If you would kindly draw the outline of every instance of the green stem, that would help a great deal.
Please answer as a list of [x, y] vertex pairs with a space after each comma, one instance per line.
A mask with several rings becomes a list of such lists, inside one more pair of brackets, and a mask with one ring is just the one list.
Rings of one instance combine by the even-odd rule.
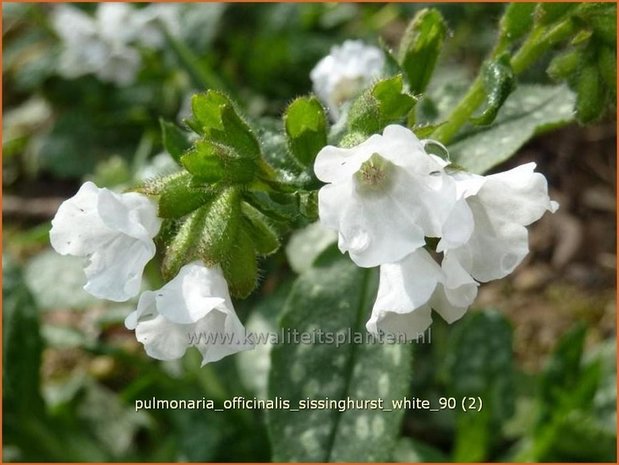
[[466, 94], [454, 109], [447, 119], [447, 122], [436, 129], [430, 137], [446, 145], [450, 142], [463, 125], [467, 122], [475, 110], [483, 103], [485, 96], [483, 81], [479, 74]]
[[525, 42], [511, 60], [511, 65], [513, 70], [516, 75], [520, 74], [536, 61], [552, 46], [570, 37], [574, 34], [576, 28], [572, 20], [568, 18], [550, 29], [544, 28], [538, 28], [534, 29]]
[[[551, 46], [568, 38], [575, 32], [575, 25], [569, 18], [552, 27], [538, 26], [534, 28], [520, 48], [513, 56], [510, 63], [515, 75], [519, 75], [541, 57]], [[481, 72], [472, 84], [468, 91], [449, 116], [446, 123], [436, 129], [431, 137], [446, 145], [450, 143], [463, 125], [468, 121], [473, 113], [485, 101], [485, 91]], [[501, 39], [491, 54], [490, 60], [506, 49], [505, 43]]]

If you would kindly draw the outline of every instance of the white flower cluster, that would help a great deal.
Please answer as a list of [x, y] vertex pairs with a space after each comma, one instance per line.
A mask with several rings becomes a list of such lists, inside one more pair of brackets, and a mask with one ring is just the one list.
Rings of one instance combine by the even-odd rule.
[[[547, 211], [555, 212], [559, 205], [549, 199], [545, 176], [534, 172], [535, 164], [529, 163], [503, 173], [485, 176], [450, 169], [448, 163], [425, 150], [426, 141], [421, 141], [407, 128], [391, 124], [384, 131], [349, 149], [326, 146], [318, 153], [314, 167], [317, 177], [327, 184], [319, 190], [319, 216], [323, 225], [338, 232], [338, 244], [342, 253], [348, 252], [352, 260], [360, 267], [380, 267], [380, 281], [378, 293], [367, 328], [372, 333], [384, 332], [404, 335], [413, 340], [430, 326], [432, 308], [450, 323], [460, 318], [475, 299], [479, 283], [501, 278], [512, 272], [528, 253], [528, 234], [526, 226], [537, 220]], [[436, 243], [436, 250], [426, 245], [432, 237]]]
[[[88, 281], [84, 289], [94, 296], [115, 301], [125, 301], [139, 294], [145, 266], [155, 254], [156, 248], [153, 239], [159, 231], [161, 224], [155, 203], [145, 196], [137, 193], [117, 194], [87, 181], [74, 196], [63, 203], [52, 221], [50, 240], [54, 249], [61, 254], [85, 257], [88, 261], [85, 271]], [[219, 267], [208, 267], [198, 261], [182, 266], [177, 276], [157, 291], [146, 291], [140, 295], [137, 309], [127, 317], [125, 324], [130, 329], [135, 329], [137, 339], [143, 343], [148, 354], [156, 359], [169, 360], [180, 358], [189, 346], [196, 345], [202, 354], [204, 363], [218, 360], [229, 354], [251, 348], [245, 341], [245, 331], [236, 314], [229, 295], [227, 284]]]
[[352, 99], [382, 74], [385, 62], [384, 54], [379, 48], [367, 45], [358, 40], [347, 40], [342, 45], [332, 47], [330, 53], [319, 61], [310, 74], [314, 91], [318, 97], [328, 109], [331, 117], [335, 122], [339, 119], [341, 106]]
[[181, 27], [178, 6], [173, 4], [154, 4], [138, 10], [127, 3], [100, 3], [93, 17], [78, 8], [68, 4], [59, 5], [52, 12], [52, 25], [63, 42], [63, 46], [59, 62], [59, 73], [68, 78], [74, 78], [88, 74], [94, 74], [103, 81], [115, 83], [120, 86], [125, 86], [134, 82], [141, 65], [141, 57], [137, 45], [153, 48], [160, 48], [164, 43], [164, 36], [160, 26], [162, 23], [172, 36], [178, 34]]

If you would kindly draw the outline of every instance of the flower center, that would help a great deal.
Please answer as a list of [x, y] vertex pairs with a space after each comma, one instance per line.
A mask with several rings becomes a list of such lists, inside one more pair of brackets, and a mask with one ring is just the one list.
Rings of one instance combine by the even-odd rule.
[[392, 163], [384, 159], [379, 153], [374, 153], [371, 157], [362, 164], [360, 168], [355, 174], [359, 187], [375, 190], [384, 188], [389, 182], [392, 169]]

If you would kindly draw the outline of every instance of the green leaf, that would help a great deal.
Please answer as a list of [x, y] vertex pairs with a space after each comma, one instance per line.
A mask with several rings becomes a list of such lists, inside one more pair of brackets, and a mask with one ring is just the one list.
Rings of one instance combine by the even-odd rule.
[[299, 219], [299, 204], [297, 196], [294, 195], [273, 193], [269, 194], [262, 192], [254, 191], [256, 192], [246, 192], [244, 196], [245, 200], [267, 216], [274, 219], [287, 222], [293, 222]]
[[213, 189], [205, 186], [197, 187], [193, 184], [191, 174], [187, 173], [183, 173], [183, 175], [177, 177], [171, 182], [167, 184], [159, 199], [158, 210], [158, 216], [162, 218], [179, 218], [188, 214], [213, 199], [216, 194]]
[[216, 196], [205, 205], [193, 211], [177, 229], [173, 227], [173, 237], [167, 245], [162, 266], [162, 273], [165, 279], [170, 279], [174, 277], [182, 266], [194, 260], [199, 259], [209, 265], [221, 263], [228, 254], [231, 247], [235, 240], [240, 219], [240, 193], [236, 187], [227, 187], [219, 192]]
[[291, 152], [300, 163], [304, 166], [312, 166], [318, 151], [327, 145], [327, 119], [323, 107], [315, 97], [300, 97], [291, 103], [288, 107], [283, 118], [289, 146]]
[[181, 161], [184, 167], [197, 179], [203, 182], [214, 183], [222, 180], [228, 183], [247, 183], [253, 180], [257, 169], [255, 161], [241, 156], [234, 148], [208, 139], [201, 139], [195, 143], [194, 147], [188, 151], [181, 157]]
[[220, 263], [228, 257], [230, 251], [237, 238], [241, 214], [240, 209], [240, 193], [238, 189], [234, 187], [230, 187], [223, 190], [212, 202], [208, 207], [208, 212], [200, 240], [200, 256], [203, 261], [208, 264], [215, 264]]
[[194, 95], [192, 99], [192, 107], [194, 118], [193, 127], [198, 127], [201, 133], [216, 143], [232, 147], [240, 157], [255, 158], [260, 157], [260, 147], [248, 124], [238, 114], [233, 103], [224, 93], [212, 90], [203, 93]]
[[234, 238], [221, 262], [222, 269], [230, 290], [231, 295], [236, 297], [243, 298], [247, 297], [255, 288], [257, 284], [258, 273], [256, 253], [252, 239], [243, 229], [239, 229]]
[[162, 134], [162, 139], [164, 147], [168, 153], [172, 156], [177, 163], [181, 165], [181, 156], [191, 145], [187, 133], [173, 123], [167, 122], [164, 119], [160, 118], [160, 123]]
[[605, 108], [606, 95], [604, 91], [604, 85], [596, 63], [589, 63], [584, 65], [578, 77], [576, 88], [577, 94], [576, 109], [576, 113], [578, 121], [584, 124], [592, 122], [598, 119], [604, 114], [606, 107]]
[[535, 16], [536, 21], [543, 25], [547, 25], [555, 22], [561, 19], [575, 7], [577, 3], [546, 2], [545, 2], [541, 2], [536, 5]]
[[510, 56], [506, 53], [495, 59], [484, 64], [482, 72], [484, 87], [487, 97], [487, 107], [480, 116], [470, 118], [473, 123], [479, 125], [487, 125], [493, 122], [498, 112], [505, 101], [514, 89], [515, 85], [514, 74], [510, 64]]
[[579, 71], [581, 65], [584, 59], [584, 54], [581, 48], [573, 48], [562, 53], [553, 58], [548, 67], [547, 72], [550, 77], [554, 80], [559, 81], [569, 78], [570, 76]]
[[500, 35], [508, 40], [508, 42], [514, 42], [522, 37], [532, 28], [534, 16], [533, 15], [536, 4], [534, 3], [509, 3], [504, 14], [500, 21]]
[[479, 311], [469, 313], [455, 328], [449, 340], [448, 355], [446, 360], [447, 384], [450, 390], [448, 394], [458, 399], [482, 397], [483, 405], [481, 411], [472, 410], [464, 412], [458, 407], [457, 418], [458, 425], [454, 455], [454, 461], [486, 461], [492, 445], [498, 438], [496, 434], [500, 425], [514, 413], [514, 395], [513, 388], [514, 380], [512, 346], [512, 329], [506, 318], [496, 311]]
[[553, 415], [564, 401], [566, 391], [571, 391], [581, 375], [581, 361], [583, 353], [586, 333], [586, 326], [578, 325], [566, 333], [559, 341], [545, 368], [540, 380], [540, 392], [539, 396], [540, 402], [543, 407], [543, 412], [540, 418], [542, 422], [549, 416]]
[[608, 46], [616, 48], [617, 34], [617, 18], [616, 3], [610, 3], [592, 2], [590, 3], [582, 3], [578, 5], [575, 15], [585, 22], [589, 26], [593, 29], [594, 35]]
[[613, 96], [613, 101], [615, 100], [617, 80], [617, 58], [615, 49], [608, 47], [600, 47], [598, 54], [598, 66], [599, 72], [604, 81], [605, 85], [609, 88]]
[[[583, 356], [587, 326], [579, 324], [567, 332], [559, 341], [540, 377], [537, 405], [538, 410], [535, 424], [531, 431], [531, 436], [517, 456], [515, 461], [555, 461], [616, 461], [615, 401], [613, 403], [613, 427], [609, 430], [599, 418], [595, 410], [596, 398], [603, 380], [605, 361], [598, 356], [586, 362]], [[616, 383], [616, 373], [613, 373], [613, 383]], [[613, 357], [612, 366], [617, 358]]]
[[404, 34], [398, 52], [398, 61], [404, 71], [412, 93], [419, 94], [424, 92], [429, 82], [440, 54], [447, 31], [447, 26], [440, 12], [435, 9], [423, 9], [416, 14]]
[[3, 258], [3, 309], [2, 314], [3, 328], [3, 404], [5, 408], [5, 423], [8, 416], [18, 421], [19, 417], [35, 417], [42, 414], [44, 409], [43, 400], [40, 393], [40, 369], [43, 346], [43, 342], [40, 334], [39, 313], [33, 297], [24, 282], [21, 271], [14, 264]]
[[187, 172], [181, 171], [167, 175], [148, 179], [141, 184], [131, 190], [137, 192], [147, 195], [160, 195], [165, 189], [168, 184], [175, 182], [177, 178], [185, 176]]
[[575, 411], [561, 419], [557, 425], [554, 437], [555, 441], [550, 445], [548, 451], [541, 457], [540, 461], [569, 462], [607, 462], [616, 463], [617, 452], [617, 439], [616, 434], [601, 427], [593, 415], [580, 411]]
[[405, 120], [416, 102], [415, 98], [403, 90], [403, 80], [401, 74], [390, 78], [380, 80], [371, 88], [362, 93], [353, 103], [349, 112], [348, 121], [349, 132], [368, 136], [382, 131], [387, 125]]
[[456, 415], [456, 437], [455, 441], [452, 462], [483, 462], [487, 460], [492, 446], [496, 439], [495, 435], [497, 431], [497, 426], [493, 427], [491, 420], [491, 406], [485, 406], [480, 412], [471, 412], [465, 413], [458, 411]]
[[199, 250], [197, 246], [201, 234], [205, 227], [206, 218], [209, 211], [209, 206], [203, 206], [189, 215], [175, 233], [173, 237], [165, 249], [165, 253], [162, 265], [162, 274], [165, 280], [173, 279], [184, 264], [189, 263], [199, 257]]
[[[411, 351], [409, 346], [396, 344], [363, 343], [362, 338], [367, 334], [364, 327], [377, 289], [377, 271], [358, 268], [333, 247], [320, 257], [314, 266], [297, 279], [284, 307], [281, 325], [282, 331], [298, 331], [305, 343], [282, 343], [273, 348], [269, 384], [269, 398], [280, 396], [291, 401], [291, 408], [300, 407], [299, 401], [313, 400], [384, 399], [384, 408], [391, 408], [391, 399], [401, 399], [406, 393], [410, 379]], [[267, 419], [274, 461], [326, 462], [385, 461], [390, 459], [404, 410], [398, 409], [388, 412], [377, 409], [352, 409], [340, 412], [336, 409], [302, 409], [297, 412], [285, 410], [269, 410]], [[337, 345], [327, 340], [328, 336], [345, 338], [350, 330], [354, 336], [351, 340]], [[316, 332], [319, 328], [325, 338], [321, 344]], [[308, 343], [307, 337], [315, 337], [314, 343]]]
[[276, 232], [270, 224], [268, 218], [249, 204], [245, 202], [241, 202], [241, 209], [244, 221], [243, 227], [253, 242], [257, 253], [263, 256], [269, 255], [275, 252], [279, 248], [280, 244], [278, 236]]
[[452, 161], [472, 172], [483, 173], [509, 158], [533, 136], [548, 129], [565, 125], [573, 120], [573, 111], [575, 96], [565, 85], [558, 86], [522, 85], [512, 93], [500, 110], [493, 125], [482, 130], [474, 130], [466, 133], [448, 147], [450, 151]]

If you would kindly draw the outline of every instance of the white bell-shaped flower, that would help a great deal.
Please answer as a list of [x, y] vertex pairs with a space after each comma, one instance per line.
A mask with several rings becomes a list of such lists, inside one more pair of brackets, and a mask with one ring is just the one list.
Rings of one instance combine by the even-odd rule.
[[420, 248], [397, 263], [381, 265], [380, 270], [380, 279], [377, 297], [369, 320], [366, 325], [367, 330], [374, 334], [384, 333], [403, 336], [408, 340], [419, 338], [432, 322], [431, 312], [435, 309], [449, 324], [462, 317], [477, 295], [478, 284], [472, 278], [456, 261], [445, 258], [440, 266], [424, 248]]
[[[455, 180], [444, 172], [445, 162], [436, 156], [426, 154], [423, 143], [408, 129], [402, 126], [392, 125], [386, 127], [382, 135], [374, 135], [359, 145], [348, 149], [326, 146], [317, 155], [314, 168], [317, 177], [328, 184], [319, 190], [319, 216], [323, 226], [338, 231], [338, 246], [343, 253], [348, 251], [353, 261], [359, 266], [370, 267], [396, 262], [425, 244], [425, 237], [440, 237], [445, 223], [457, 201]], [[471, 230], [473, 225], [460, 225]]]
[[86, 182], [73, 197], [62, 203], [52, 222], [50, 241], [54, 249], [61, 254], [85, 257], [89, 260], [84, 272], [88, 280], [84, 289], [94, 296], [115, 301], [125, 301], [139, 293], [144, 268], [146, 264], [155, 254], [156, 249], [153, 239], [159, 230], [162, 221], [156, 216], [157, 209], [156, 204], [147, 197], [137, 193], [128, 193], [118, 194], [104, 188], [98, 188], [93, 182]]
[[321, 59], [309, 74], [313, 84], [313, 90], [328, 109], [333, 121], [338, 119], [341, 105], [353, 98], [382, 74], [385, 61], [384, 53], [377, 47], [368, 45], [358, 40], [347, 40], [342, 45], [332, 47], [329, 55]]
[[[456, 182], [465, 186], [467, 193], [463, 195], [472, 215], [474, 226], [469, 238], [463, 245], [454, 247], [447, 243], [439, 244], [438, 251], [445, 251], [448, 256], [460, 262], [461, 266], [477, 280], [483, 282], [499, 279], [508, 275], [520, 264], [529, 251], [528, 242], [528, 233], [526, 226], [541, 218], [546, 211], [555, 212], [558, 208], [558, 203], [550, 200], [546, 179], [542, 174], [534, 172], [535, 163], [527, 163], [508, 171], [483, 177], [461, 173], [456, 176]], [[457, 234], [458, 221], [453, 219], [446, 222], [447, 236]]]
[[177, 276], [157, 291], [146, 291], [141, 296], [136, 310], [126, 318], [125, 324], [128, 329], [135, 329], [137, 340], [143, 344], [149, 356], [162, 360], [174, 360], [183, 356], [189, 346], [196, 346], [203, 356], [203, 365], [240, 351], [253, 348], [253, 344], [246, 339], [245, 329], [235, 313], [229, 294], [227, 284], [219, 267], [210, 268], [197, 261], [182, 267]]
[[135, 11], [131, 6], [123, 3], [103, 3], [98, 6], [94, 18], [72, 5], [60, 5], [52, 12], [52, 26], [63, 42], [63, 48], [59, 58], [58, 69], [60, 74], [68, 78], [74, 78], [92, 73], [102, 80], [123, 86], [130, 84], [134, 81], [141, 64], [140, 53], [130, 45], [135, 40], [136, 34]]

